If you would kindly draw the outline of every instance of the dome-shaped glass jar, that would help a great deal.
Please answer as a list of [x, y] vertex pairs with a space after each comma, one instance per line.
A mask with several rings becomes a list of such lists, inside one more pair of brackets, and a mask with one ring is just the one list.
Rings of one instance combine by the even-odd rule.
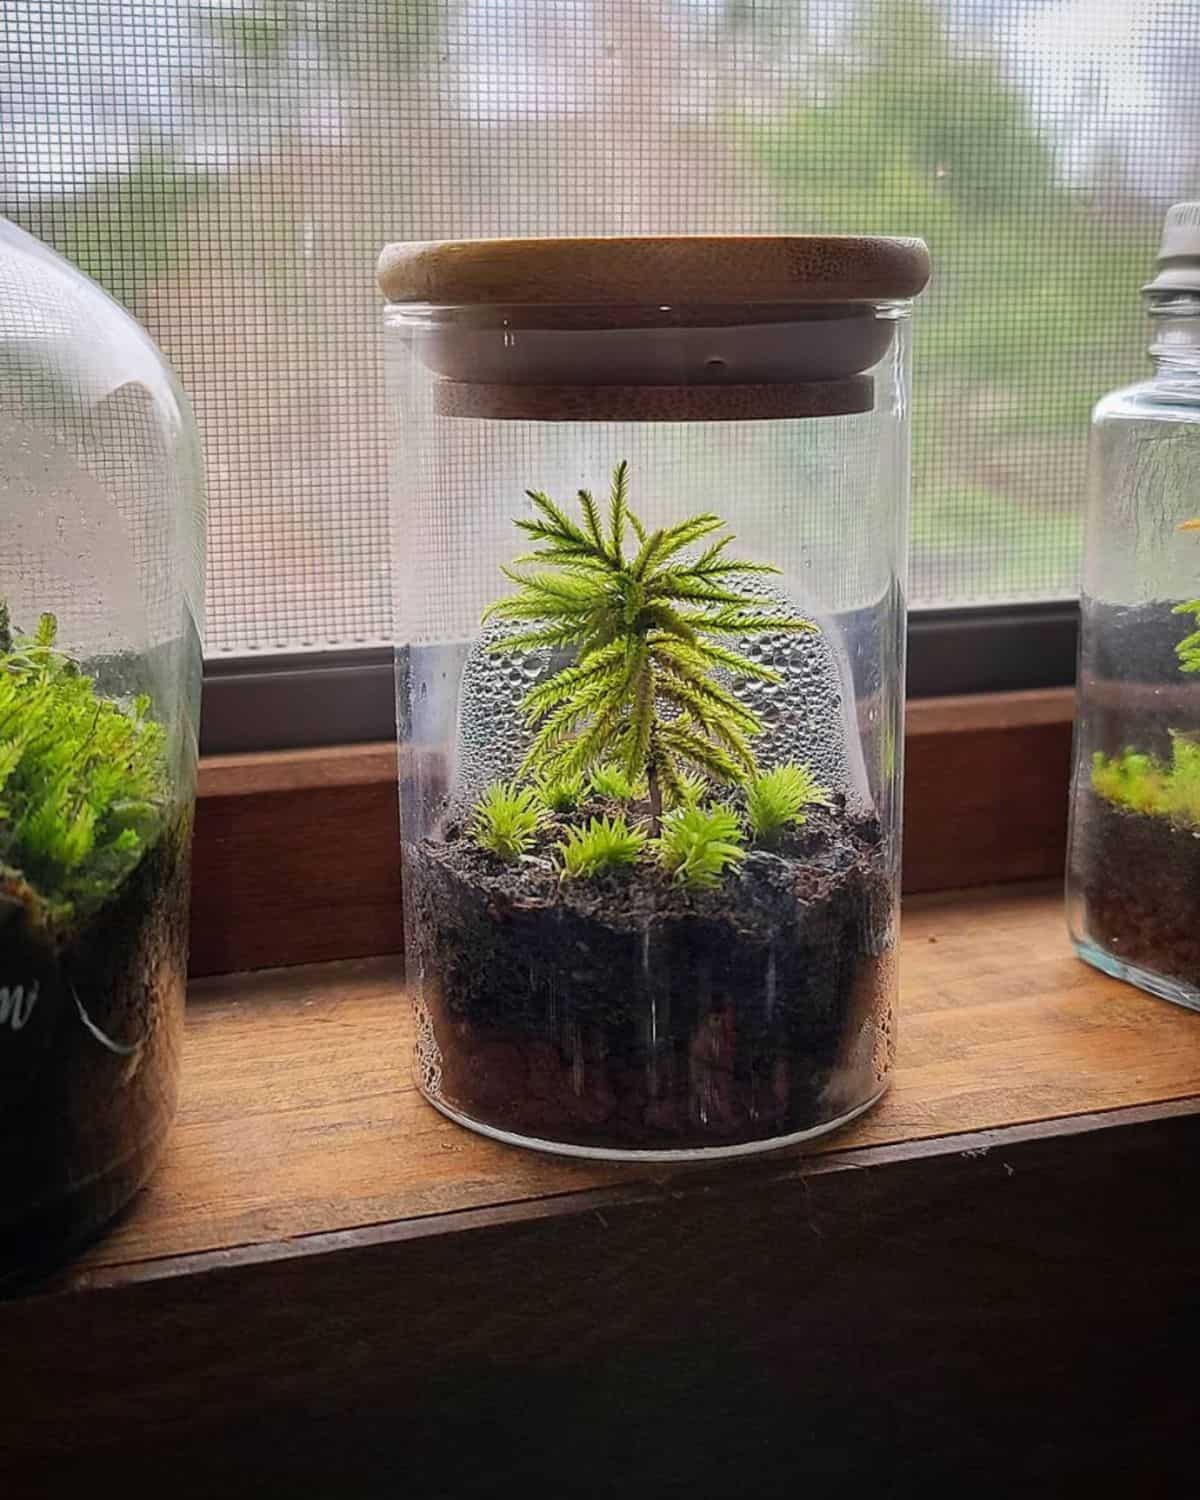
[[79, 271], [13, 225], [0, 221], [0, 1183], [0, 1278], [85, 1239], [121, 1208], [144, 1179], [159, 1154], [174, 1108], [186, 965], [188, 859], [197, 749], [204, 544], [202, 467], [197, 434], [186, 400], [153, 343], [130, 316]]
[[1178, 204], [1168, 213], [1158, 275], [1145, 289], [1151, 332], [1152, 377], [1108, 395], [1096, 406], [1092, 425], [1068, 881], [1068, 913], [1077, 953], [1098, 967], [1166, 998], [1200, 1009], [1200, 203]]
[[926, 282], [928, 257], [920, 242], [855, 238], [688, 237], [394, 245], [381, 259], [395, 416], [396, 594], [406, 948], [417, 997], [419, 1078], [429, 1100], [458, 1121], [503, 1139], [578, 1155], [669, 1159], [761, 1149], [821, 1133], [868, 1107], [884, 1090], [893, 1054], [908, 466], [908, 301]]

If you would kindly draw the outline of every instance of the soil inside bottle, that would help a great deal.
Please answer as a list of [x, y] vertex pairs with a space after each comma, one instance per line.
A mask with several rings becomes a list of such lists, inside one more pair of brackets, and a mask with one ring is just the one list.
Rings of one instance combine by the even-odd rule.
[[1085, 904], [1085, 932], [1091, 940], [1123, 962], [1200, 990], [1200, 830], [1176, 824], [1169, 819], [1118, 807], [1090, 790], [1084, 792], [1075, 844], [1076, 879]]
[[105, 907], [55, 943], [12, 889], [0, 888], [0, 1081], [0, 1285], [43, 1268], [96, 1233], [133, 1196], [156, 1162], [174, 1109], [186, 973], [186, 929], [189, 837], [186, 828], [178, 825], [163, 832]]
[[755, 847], [716, 890], [686, 890], [658, 868], [642, 867], [587, 881], [563, 881], [547, 855], [558, 834], [551, 823], [532, 858], [513, 866], [485, 852], [456, 821], [409, 850], [410, 902], [420, 967], [423, 1087], [435, 1100], [481, 1124], [536, 1140], [607, 1150], [668, 1152], [766, 1141], [818, 1128], [866, 1104], [882, 1090], [891, 1060], [894, 918], [890, 873], [876, 822], [817, 807], [771, 851]]

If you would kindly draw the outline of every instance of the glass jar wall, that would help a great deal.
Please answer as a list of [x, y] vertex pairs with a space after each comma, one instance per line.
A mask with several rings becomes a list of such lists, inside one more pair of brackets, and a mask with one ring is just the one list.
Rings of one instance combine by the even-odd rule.
[[778, 1146], [828, 1129], [868, 1107], [886, 1087], [894, 1042], [908, 462], [908, 301], [927, 276], [924, 247], [911, 241], [740, 240], [536, 241], [391, 248], [382, 263], [394, 408], [395, 575], [406, 941], [417, 1006], [420, 1086], [438, 1109], [501, 1138], [573, 1154], [670, 1158]]
[[88, 1237], [121, 1207], [144, 1179], [159, 1153], [174, 1107], [186, 964], [187, 876], [197, 742], [204, 545], [202, 474], [197, 435], [185, 400], [151, 341], [131, 318], [83, 275], [16, 227], [0, 221], [0, 1116], [0, 1280]]
[[1068, 880], [1068, 910], [1077, 952], [1099, 968], [1165, 997], [1200, 1009], [1200, 486], [1200, 204], [1174, 207], [1168, 217], [1159, 276], [1147, 289], [1152, 335], [1153, 377], [1102, 399], [1093, 419]]

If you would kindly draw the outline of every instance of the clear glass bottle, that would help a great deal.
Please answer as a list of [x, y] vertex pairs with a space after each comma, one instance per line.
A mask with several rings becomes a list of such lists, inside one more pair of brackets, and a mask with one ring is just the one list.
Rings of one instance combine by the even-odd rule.
[[1152, 377], [1102, 398], [1093, 416], [1068, 875], [1068, 911], [1072, 939], [1080, 956], [1104, 971], [1179, 1003], [1200, 1008], [1200, 203], [1173, 206], [1167, 217], [1157, 276], [1144, 288], [1151, 325]]
[[927, 280], [927, 254], [921, 242], [830, 237], [499, 241], [389, 247], [381, 261], [395, 421], [393, 474], [402, 822], [408, 965], [417, 1000], [419, 1081], [430, 1102], [461, 1123], [508, 1141], [576, 1155], [673, 1159], [781, 1146], [828, 1130], [868, 1108], [885, 1090], [894, 1046], [909, 453], [909, 302]]
[[188, 860], [197, 748], [204, 543], [202, 467], [197, 433], [185, 399], [152, 342], [131, 317], [80, 272], [15, 226], [0, 220], [0, 1183], [0, 1283], [88, 1238], [129, 1200], [159, 1155], [174, 1108], [186, 967]]

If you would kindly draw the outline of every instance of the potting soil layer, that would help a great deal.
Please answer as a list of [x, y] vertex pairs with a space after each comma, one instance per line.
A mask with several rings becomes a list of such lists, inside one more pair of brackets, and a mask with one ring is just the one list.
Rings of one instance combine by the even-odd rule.
[[558, 835], [551, 825], [531, 858], [511, 865], [478, 848], [459, 825], [408, 849], [408, 908], [419, 980], [421, 1086], [434, 1100], [482, 1125], [545, 1142], [602, 1150], [671, 1152], [761, 1142], [818, 1128], [864, 1106], [882, 1091], [893, 1054], [895, 916], [890, 873], [875, 824], [820, 809], [775, 852], [756, 849], [712, 891], [688, 891], [651, 863], [591, 880], [562, 880], [549, 854]]
[[106, 906], [54, 945], [18, 897], [14, 882], [0, 889], [0, 1232], [0, 1282], [38, 1270], [91, 1236], [129, 1200], [156, 1162], [174, 1110], [186, 974], [187, 830], [165, 832]]
[[1073, 885], [1083, 901], [1082, 936], [1123, 963], [1200, 991], [1200, 830], [1172, 823], [1167, 819], [1119, 808], [1089, 790], [1083, 792], [1078, 809], [1072, 854]]

